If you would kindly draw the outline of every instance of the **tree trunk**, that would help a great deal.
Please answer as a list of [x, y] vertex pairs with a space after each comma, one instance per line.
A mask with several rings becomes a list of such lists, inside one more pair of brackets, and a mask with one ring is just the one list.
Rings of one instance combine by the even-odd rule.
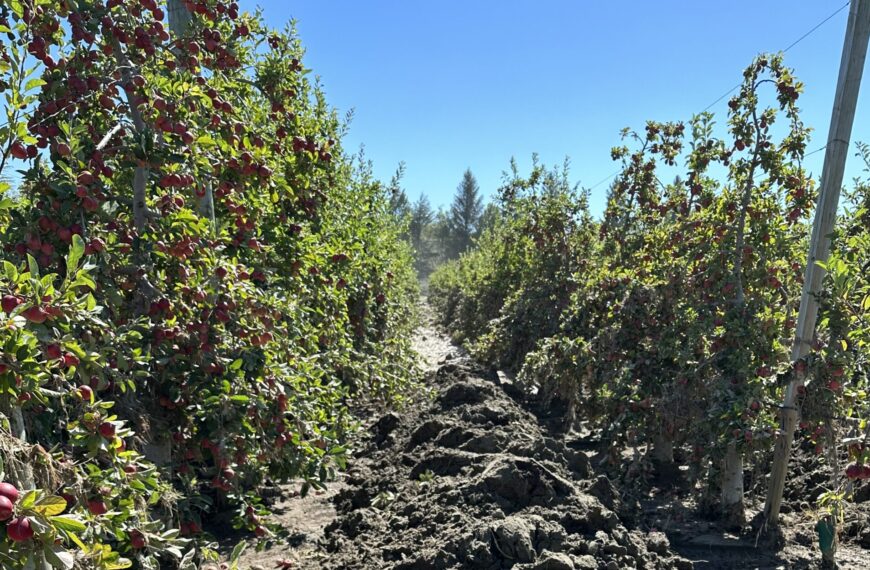
[[[832, 503], [832, 511], [820, 521], [831, 535], [831, 542], [827, 544], [820, 540], [820, 549], [822, 553], [822, 568], [837, 568], [835, 557], [838, 545], [838, 527], [837, 522], [840, 515], [840, 504], [837, 500]], [[825, 424], [826, 448], [828, 464], [831, 470], [831, 489], [839, 490], [841, 469], [837, 451], [837, 438], [834, 423], [831, 419], [826, 419]]]
[[674, 451], [673, 440], [660, 429], [653, 437], [652, 456], [653, 460], [662, 465], [672, 465], [674, 462]]
[[[30, 462], [15, 462], [5, 466], [8, 472], [6, 477], [10, 476], [23, 489], [31, 489], [35, 488], [35, 480]], [[13, 403], [9, 403], [7, 407], [2, 411], [7, 415], [10, 425], [11, 435], [15, 438], [26, 444], [27, 440], [26, 426], [21, 408]]]
[[743, 458], [735, 442], [728, 444], [722, 468], [721, 495], [722, 510], [726, 523], [733, 527], [742, 527], [745, 522], [745, 516], [743, 502], [744, 488], [743, 465]]

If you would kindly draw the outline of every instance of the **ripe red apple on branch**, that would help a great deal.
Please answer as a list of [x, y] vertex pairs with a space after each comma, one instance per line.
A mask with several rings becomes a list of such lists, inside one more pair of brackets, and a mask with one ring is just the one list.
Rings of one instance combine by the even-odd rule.
[[28, 541], [34, 536], [34, 531], [31, 525], [30, 519], [26, 517], [18, 517], [7, 523], [6, 528], [7, 536], [14, 542], [19, 542], [17, 543]]

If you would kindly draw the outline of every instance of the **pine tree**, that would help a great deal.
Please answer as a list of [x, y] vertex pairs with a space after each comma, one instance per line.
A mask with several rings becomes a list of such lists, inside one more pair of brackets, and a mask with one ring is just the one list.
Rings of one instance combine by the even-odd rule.
[[401, 182], [404, 176], [406, 168], [404, 162], [401, 162], [393, 176], [388, 187], [390, 198], [390, 205], [391, 211], [398, 219], [403, 220], [411, 215], [412, 211], [410, 202], [405, 191], [402, 187]]
[[470, 169], [466, 169], [460, 184], [457, 188], [449, 213], [449, 224], [452, 249], [452, 257], [456, 257], [471, 247], [474, 238], [476, 237], [480, 220], [483, 210], [483, 203], [477, 182]]
[[419, 256], [423, 251], [423, 231], [434, 220], [434, 214], [426, 194], [422, 194], [413, 205], [411, 209], [411, 217], [409, 227], [410, 236], [412, 245]]

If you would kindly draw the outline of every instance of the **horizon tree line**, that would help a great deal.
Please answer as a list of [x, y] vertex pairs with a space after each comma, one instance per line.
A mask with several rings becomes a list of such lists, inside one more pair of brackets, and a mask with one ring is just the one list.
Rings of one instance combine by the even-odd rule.
[[470, 168], [466, 169], [448, 207], [434, 209], [426, 194], [421, 194], [413, 204], [400, 184], [405, 168], [401, 163], [391, 183], [392, 196], [391, 207], [398, 216], [407, 220], [407, 237], [414, 250], [416, 259], [415, 264], [420, 278], [423, 282], [437, 266], [449, 260], [458, 258], [461, 254], [469, 250], [486, 225], [491, 222], [497, 214], [497, 205], [490, 203], [485, 205], [478, 183]]

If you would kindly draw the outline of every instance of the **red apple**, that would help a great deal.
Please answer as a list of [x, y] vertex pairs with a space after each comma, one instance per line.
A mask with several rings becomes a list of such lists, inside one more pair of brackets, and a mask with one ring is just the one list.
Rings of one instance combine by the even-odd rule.
[[72, 367], [76, 367], [81, 363], [78, 357], [71, 353], [68, 352], [63, 355], [63, 363], [66, 368]]
[[110, 422], [102, 422], [98, 428], [98, 430], [101, 436], [107, 439], [110, 439], [114, 437], [116, 432], [116, 429], [114, 424]]
[[5, 521], [12, 517], [14, 509], [13, 502], [4, 496], [0, 496], [0, 521]]
[[18, 500], [19, 492], [17, 488], [13, 485], [4, 481], [3, 483], [0, 483], [0, 496], [5, 497], [14, 504]]
[[5, 313], [9, 314], [23, 302], [22, 298], [12, 295], [4, 295], [1, 302], [0, 300], [0, 305]]
[[71, 241], [72, 233], [70, 229], [61, 227], [57, 231], [57, 235], [60, 240], [67, 243]]
[[846, 477], [850, 479], [856, 479], [861, 477], [863, 472], [862, 466], [853, 463], [853, 464], [848, 465], [845, 471]]
[[52, 344], [45, 347], [44, 354], [47, 359], [52, 360], [60, 359], [62, 355], [61, 347], [57, 344]]
[[82, 200], [82, 206], [86, 211], [93, 212], [99, 209], [99, 202], [92, 197], [88, 196]]
[[33, 306], [25, 310], [21, 313], [24, 318], [30, 322], [38, 324], [44, 323], [47, 320], [49, 313], [41, 307], [37, 306]]
[[93, 390], [90, 386], [82, 385], [76, 391], [79, 397], [83, 400], [89, 402], [93, 401]]
[[77, 502], [76, 497], [70, 491], [64, 491], [60, 495], [65, 501], [67, 505], [67, 509], [71, 509]]
[[10, 148], [10, 154], [15, 158], [19, 160], [23, 160], [27, 158], [27, 151], [25, 145], [20, 141], [15, 141]]
[[77, 180], [78, 184], [87, 185], [93, 184], [95, 180], [94, 175], [89, 171], [83, 171], [78, 175]]
[[94, 238], [89, 242], [88, 246], [92, 252], [102, 252], [105, 248], [105, 243], [102, 239], [98, 238]]
[[105, 503], [102, 499], [92, 499], [88, 501], [87, 506], [90, 513], [96, 516], [102, 515], [109, 511]]
[[29, 519], [25, 517], [19, 517], [12, 520], [7, 526], [7, 536], [14, 542], [23, 542], [28, 540], [33, 537], [34, 532], [32, 528]]
[[146, 546], [146, 540], [144, 536], [141, 532], [137, 530], [130, 531], [130, 541], [132, 548], [139, 550]]

